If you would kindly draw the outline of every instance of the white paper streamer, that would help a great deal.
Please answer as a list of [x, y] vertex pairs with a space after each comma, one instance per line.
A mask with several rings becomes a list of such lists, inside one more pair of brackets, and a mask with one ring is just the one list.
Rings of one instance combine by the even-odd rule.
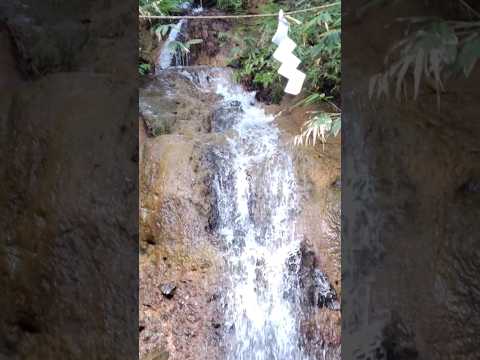
[[272, 56], [282, 64], [278, 72], [278, 73], [289, 80], [285, 89], [285, 92], [293, 95], [297, 95], [301, 92], [306, 75], [297, 69], [301, 62], [292, 52], [297, 46], [293, 40], [288, 37], [289, 24], [286, 18], [285, 18], [283, 10], [280, 10], [279, 15], [279, 21], [277, 30], [272, 40], [278, 47]]

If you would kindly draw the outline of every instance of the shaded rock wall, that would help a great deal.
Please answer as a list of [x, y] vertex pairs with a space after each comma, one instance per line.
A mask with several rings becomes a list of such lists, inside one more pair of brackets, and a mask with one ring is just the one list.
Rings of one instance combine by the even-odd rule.
[[[105, 359], [134, 358], [137, 353], [137, 270], [138, 266], [137, 159], [137, 123], [131, 120], [137, 118], [135, 34], [131, 29], [136, 20], [135, 9], [127, 4], [114, 8], [106, 2], [80, 1], [7, 1], [0, 4], [1, 54], [0, 71], [1, 76], [0, 127], [0, 147], [3, 158], [0, 168], [0, 224], [2, 231], [0, 246], [0, 285], [4, 293], [0, 301], [3, 310], [0, 316], [0, 357], [11, 359]], [[123, 68], [121, 76], [116, 72]]]
[[[307, 274], [305, 291], [307, 296], [310, 291], [315, 291], [317, 306], [310, 306], [311, 299], [305, 299], [308, 305], [304, 307], [305, 316], [304, 323], [305, 334], [310, 341], [311, 351], [318, 357], [323, 357], [323, 347], [328, 348], [328, 358], [340, 359], [341, 317], [339, 306], [342, 300], [341, 273], [341, 249], [340, 226], [341, 218], [340, 203], [341, 199], [340, 148], [340, 137], [327, 139], [324, 150], [321, 145], [317, 147], [290, 147], [294, 161], [301, 200], [301, 205], [297, 217], [297, 231], [303, 238], [303, 260], [302, 272]], [[278, 124], [284, 132], [284, 141], [291, 144], [294, 136], [298, 135], [301, 127], [305, 120], [305, 109], [300, 108], [287, 113], [278, 118]], [[315, 281], [315, 271], [322, 271], [335, 293], [337, 305], [334, 310], [326, 306], [318, 307], [318, 288], [312, 285]], [[275, 112], [280, 109], [274, 106]]]
[[[346, 346], [342, 350], [347, 357], [367, 355], [397, 359], [478, 359], [478, 331], [480, 322], [478, 306], [473, 304], [478, 298], [478, 285], [479, 253], [478, 220], [480, 204], [476, 184], [480, 175], [478, 143], [480, 132], [477, 107], [479, 74], [478, 67], [468, 80], [460, 78], [448, 81], [438, 109], [434, 91], [422, 85], [418, 101], [407, 100], [400, 104], [393, 101], [373, 102], [367, 98], [369, 77], [382, 69], [382, 54], [401, 37], [404, 29], [395, 19], [402, 16], [442, 14], [442, 7], [427, 7], [423, 2], [408, 1], [370, 10], [367, 17], [378, 19], [374, 22], [350, 17], [345, 23], [344, 51], [346, 60], [343, 82], [345, 89], [351, 89], [344, 98], [343, 141], [343, 188], [344, 242], [342, 257], [344, 268], [343, 291], [347, 300], [343, 305], [344, 337]], [[359, 41], [357, 34], [368, 34], [368, 41]], [[381, 33], [387, 24], [391, 24], [388, 32]], [[355, 9], [349, 8], [351, 16]]]

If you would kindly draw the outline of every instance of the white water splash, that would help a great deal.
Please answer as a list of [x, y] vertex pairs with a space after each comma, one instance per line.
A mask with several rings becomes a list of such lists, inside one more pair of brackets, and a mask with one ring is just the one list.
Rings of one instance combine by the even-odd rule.
[[173, 60], [176, 55], [176, 51], [172, 48], [171, 44], [176, 41], [183, 25], [185, 24], [186, 20], [182, 18], [176, 25], [172, 27], [168, 36], [168, 37], [163, 45], [162, 49], [157, 60], [156, 67], [156, 71], [164, 70], [171, 66]]
[[[169, 68], [175, 60], [175, 66], [188, 65], [188, 54], [181, 54], [177, 53], [178, 48], [172, 47], [172, 43], [179, 40], [177, 39], [181, 33], [182, 27], [187, 24], [187, 19], [182, 19], [171, 28], [168, 36], [164, 43], [162, 48], [159, 54], [156, 64], [156, 74], [165, 69]], [[198, 7], [191, 10], [193, 15], [203, 12], [203, 7]], [[187, 2], [180, 7], [186, 10], [191, 8], [191, 4]]]
[[308, 360], [301, 347], [300, 324], [300, 292], [298, 286], [299, 252], [300, 242], [296, 235], [294, 216], [298, 203], [292, 158], [280, 145], [279, 131], [272, 122], [273, 117], [268, 115], [256, 104], [254, 94], [243, 91], [241, 87], [232, 85], [225, 74], [218, 74], [218, 70], [209, 73], [210, 78], [197, 74], [198, 82], [203, 88], [207, 85], [223, 98], [223, 105], [234, 104], [239, 110], [229, 131], [227, 145], [215, 150], [214, 162], [216, 171], [214, 185], [218, 209], [217, 231], [223, 237], [230, 285], [225, 298], [227, 331], [225, 335], [228, 360]]

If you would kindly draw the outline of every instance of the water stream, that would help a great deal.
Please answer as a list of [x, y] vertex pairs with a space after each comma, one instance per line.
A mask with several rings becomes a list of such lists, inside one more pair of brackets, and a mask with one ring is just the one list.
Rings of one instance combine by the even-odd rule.
[[300, 294], [298, 274], [300, 266], [300, 239], [296, 236], [295, 217], [298, 206], [297, 188], [292, 159], [280, 139], [280, 132], [273, 121], [273, 116], [267, 114], [256, 102], [254, 93], [249, 93], [233, 83], [227, 70], [215, 68], [198, 69], [178, 68], [178, 71], [195, 83], [203, 91], [211, 91], [221, 96], [212, 120], [212, 131], [225, 134], [226, 142], [222, 145], [215, 146], [209, 154], [214, 172], [213, 186], [216, 212], [215, 230], [222, 241], [225, 257], [228, 283], [224, 298], [225, 309], [225, 338], [228, 360], [308, 360], [301, 347], [300, 324]]
[[[227, 272], [227, 282], [223, 297], [225, 327], [224, 338], [227, 360], [310, 360], [303, 349], [300, 329], [301, 303], [299, 283], [300, 255], [300, 239], [296, 236], [295, 217], [298, 206], [297, 184], [295, 179], [293, 161], [280, 140], [280, 132], [273, 120], [255, 101], [255, 94], [246, 92], [231, 80], [229, 72], [224, 69], [192, 69], [179, 67], [174, 70], [187, 77], [203, 91], [214, 92], [221, 97], [212, 119], [212, 131], [225, 134], [226, 141], [221, 145], [213, 146], [209, 155], [214, 173], [212, 186], [216, 216], [214, 230], [221, 240]], [[172, 41], [176, 38], [172, 30]]]
[[224, 97], [222, 107], [228, 111], [221, 111], [218, 121], [222, 123], [221, 131], [233, 130], [228, 136], [227, 145], [215, 154], [216, 171], [214, 184], [219, 218], [217, 228], [226, 245], [230, 285], [226, 297], [226, 319], [232, 328], [228, 358], [232, 360], [267, 360], [271, 359], [288, 360], [307, 359], [300, 348], [299, 323], [300, 304], [297, 275], [300, 263], [299, 251], [300, 241], [295, 235], [295, 224], [294, 217], [298, 202], [292, 160], [280, 144], [279, 131], [272, 122], [272, 117], [267, 115], [255, 104], [254, 97], [237, 87], [219, 85], [216, 92]]
[[156, 66], [156, 73], [158, 74], [159, 71], [166, 69], [171, 66], [174, 59], [178, 62], [178, 58], [176, 50], [171, 47], [172, 43], [177, 40], [178, 37], [183, 26], [186, 22], [186, 20], [182, 19], [170, 29], [169, 35], [165, 41], [157, 59]]
[[[163, 45], [156, 62], [155, 70], [156, 74], [165, 69], [169, 68], [174, 62], [176, 66], [188, 66], [188, 53], [182, 51], [175, 47], [172, 47], [172, 44], [179, 39], [182, 29], [187, 23], [187, 19], [181, 19], [175, 24], [171, 27], [168, 36]], [[198, 14], [204, 11], [202, 7], [198, 7], [191, 10], [191, 14]], [[189, 10], [191, 5], [191, 4], [187, 2], [182, 5], [184, 10]]]

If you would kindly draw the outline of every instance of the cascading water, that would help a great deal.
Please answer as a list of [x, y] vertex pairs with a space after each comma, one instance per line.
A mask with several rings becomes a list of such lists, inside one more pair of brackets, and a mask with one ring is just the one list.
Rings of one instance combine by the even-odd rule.
[[214, 89], [223, 99], [213, 118], [212, 130], [226, 135], [226, 145], [214, 147], [210, 155], [215, 171], [213, 186], [216, 199], [216, 231], [223, 240], [227, 270], [228, 285], [224, 299], [225, 307], [227, 360], [308, 360], [301, 347], [300, 324], [300, 294], [298, 272], [300, 265], [300, 242], [295, 233], [295, 214], [298, 203], [293, 165], [292, 160], [281, 144], [279, 131], [272, 121], [273, 117], [268, 115], [256, 105], [253, 93], [246, 93], [240, 86], [233, 86], [225, 72], [218, 69], [207, 74], [183, 72], [186, 76], [200, 84], [214, 84]]
[[[180, 21], [171, 27], [169, 34], [163, 45], [156, 62], [156, 74], [165, 69], [169, 68], [174, 60], [176, 66], [183, 66], [188, 65], [188, 53], [183, 53], [177, 48], [172, 46], [173, 43], [178, 40], [180, 34], [182, 29], [187, 22], [185, 19], [181, 19]], [[203, 12], [203, 7], [199, 7], [192, 9], [191, 14], [197, 14]], [[186, 10], [190, 9], [191, 4], [187, 2], [182, 5], [182, 9]]]
[[[149, 119], [161, 118], [161, 112], [169, 109], [158, 107], [180, 102], [184, 92], [186, 108], [173, 108], [177, 116], [171, 126], [179, 126], [165, 137], [174, 142], [177, 136], [190, 138], [192, 133], [199, 135], [192, 138], [197, 158], [194, 172], [208, 202], [207, 211], [202, 214], [207, 237], [199, 236], [199, 241], [206, 241], [215, 247], [216, 260], [225, 264], [214, 270], [219, 282], [215, 286], [215, 297], [207, 303], [216, 318], [198, 334], [219, 353], [210, 357], [209, 350], [198, 354], [198, 359], [251, 360], [287, 360], [340, 359], [340, 348], [331, 340], [332, 323], [320, 324], [326, 312], [340, 310], [336, 294], [327, 277], [317, 265], [314, 252], [304, 238], [304, 232], [296, 229], [297, 218], [302, 221], [302, 194], [305, 190], [302, 180], [298, 182], [290, 148], [272, 116], [267, 114], [256, 101], [254, 93], [249, 93], [233, 83], [230, 69], [196, 66], [192, 67], [171, 67], [163, 71], [152, 83], [151, 95], [140, 101], [141, 112]], [[198, 106], [203, 106], [200, 119], [196, 119]], [[155, 98], [159, 93], [161, 101]]]
[[[215, 320], [204, 329], [205, 348], [213, 343], [215, 355], [206, 349], [196, 355], [198, 359], [249, 360], [287, 360], [340, 359], [340, 348], [331, 344], [322, 333], [316, 331], [318, 309], [325, 308], [335, 311], [339, 310], [335, 292], [325, 275], [318, 268], [301, 234], [296, 232], [296, 221], [300, 206], [300, 194], [306, 190], [297, 185], [294, 163], [272, 116], [267, 114], [256, 102], [255, 95], [234, 84], [231, 71], [223, 68], [180, 66], [186, 64], [169, 45], [178, 39], [186, 21], [182, 20], [172, 28], [159, 56], [156, 71], [158, 76], [153, 84], [163, 90], [151, 92], [155, 97], [161, 94], [161, 103], [148, 98], [139, 104], [149, 126], [155, 127], [159, 118], [162, 128], [175, 128], [171, 135], [199, 133], [193, 140], [199, 155], [203, 185], [210, 186], [207, 199], [211, 200], [205, 213], [209, 246], [218, 244], [218, 258], [224, 260], [224, 272], [216, 272], [224, 285], [218, 295], [209, 304], [215, 312]], [[175, 109], [172, 118], [160, 115], [164, 109], [157, 106], [175, 100], [176, 105], [183, 89], [187, 100], [195, 97], [194, 106], [206, 106], [199, 120], [193, 107], [186, 101], [187, 109]], [[209, 117], [210, 106], [216, 107]]]
[[187, 20], [183, 19], [176, 24], [171, 28], [168, 36], [164, 44], [157, 60], [156, 67], [156, 71], [158, 75], [158, 72], [167, 68], [171, 66], [173, 59], [177, 57], [175, 49], [172, 49], [172, 43], [177, 40], [179, 34], [182, 28], [186, 21]]

